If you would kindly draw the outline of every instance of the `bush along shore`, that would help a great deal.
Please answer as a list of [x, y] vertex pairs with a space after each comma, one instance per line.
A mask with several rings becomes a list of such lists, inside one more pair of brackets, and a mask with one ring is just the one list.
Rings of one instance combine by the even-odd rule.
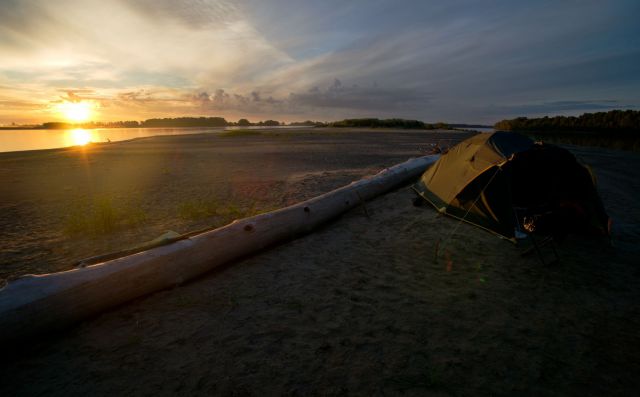
[[497, 122], [494, 127], [497, 130], [518, 132], [526, 134], [537, 140], [543, 140], [548, 142], [601, 147], [626, 150], [640, 151], [640, 111], [628, 110], [613, 110], [608, 112], [586, 113], [578, 117], [570, 116], [563, 116], [535, 118], [530, 118], [523, 117]]

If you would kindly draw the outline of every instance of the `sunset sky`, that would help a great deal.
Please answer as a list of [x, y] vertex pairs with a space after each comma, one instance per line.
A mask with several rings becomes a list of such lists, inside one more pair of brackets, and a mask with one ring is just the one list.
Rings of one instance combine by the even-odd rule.
[[454, 1], [355, 1], [89, 0], [0, 0], [0, 125], [66, 120], [69, 106], [80, 103], [89, 108], [92, 120], [141, 120], [153, 117], [198, 116], [221, 116], [233, 121], [245, 116], [251, 120], [334, 120], [350, 117], [399, 117], [435, 121], [492, 123], [506, 117], [580, 113], [622, 108], [640, 109], [640, 1]]

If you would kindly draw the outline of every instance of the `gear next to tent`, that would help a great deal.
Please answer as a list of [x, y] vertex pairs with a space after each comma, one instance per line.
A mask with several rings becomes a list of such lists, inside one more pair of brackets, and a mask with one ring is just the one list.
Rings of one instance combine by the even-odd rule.
[[568, 150], [549, 144], [535, 143], [526, 136], [509, 132], [495, 132], [475, 135], [453, 147], [425, 172], [412, 189], [440, 212], [488, 231], [513, 242], [522, 235], [537, 234], [551, 237], [557, 242], [570, 233], [608, 236], [610, 222], [596, 188], [595, 181], [589, 168], [579, 162]]

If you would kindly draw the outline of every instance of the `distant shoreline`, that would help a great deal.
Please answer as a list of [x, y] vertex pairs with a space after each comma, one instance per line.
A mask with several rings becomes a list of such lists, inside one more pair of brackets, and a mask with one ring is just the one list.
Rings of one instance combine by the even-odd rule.
[[391, 128], [427, 130], [464, 128], [468, 129], [479, 128], [493, 128], [485, 125], [457, 123], [453, 124], [442, 122], [429, 123], [418, 120], [395, 118], [384, 119], [374, 118], [359, 118], [325, 122], [308, 120], [288, 123], [275, 120], [268, 120], [253, 122], [243, 118], [236, 122], [228, 121], [222, 117], [180, 117], [176, 118], [154, 118], [141, 121], [132, 120], [124, 121], [100, 122], [93, 121], [73, 123], [65, 122], [46, 122], [41, 124], [0, 126], [0, 130], [56, 130], [79, 129], [114, 128], [223, 128], [232, 127], [245, 128], [268, 127], [318, 127], [341, 128]]
[[534, 140], [557, 144], [567, 144], [588, 147], [596, 147], [637, 152], [640, 152], [640, 136], [633, 131], [620, 131], [616, 130], [608, 131], [591, 131], [587, 130], [581, 131], [542, 131], [520, 130], [512, 130], [507, 132], [519, 133], [528, 136]]

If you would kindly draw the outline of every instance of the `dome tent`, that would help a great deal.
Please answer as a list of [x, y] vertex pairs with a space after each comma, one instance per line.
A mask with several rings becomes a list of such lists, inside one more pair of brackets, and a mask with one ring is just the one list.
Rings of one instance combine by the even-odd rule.
[[608, 217], [596, 190], [595, 179], [589, 168], [583, 165], [567, 150], [554, 145], [536, 143], [521, 134], [507, 132], [495, 132], [476, 135], [454, 146], [424, 173], [413, 189], [440, 212], [482, 228], [515, 242], [516, 229], [528, 221], [537, 220], [539, 228], [556, 233], [579, 232], [600, 235], [608, 234]]

